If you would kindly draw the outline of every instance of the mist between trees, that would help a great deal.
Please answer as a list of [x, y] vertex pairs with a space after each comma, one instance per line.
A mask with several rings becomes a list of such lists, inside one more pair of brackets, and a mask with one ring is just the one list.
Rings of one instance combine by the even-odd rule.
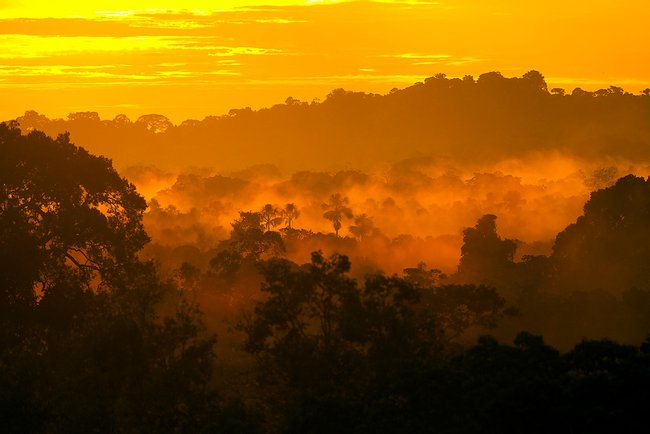
[[[294, 203], [301, 215], [293, 222], [292, 228], [326, 234], [336, 232], [323, 207], [336, 194], [345, 200], [350, 213], [341, 216], [338, 233], [341, 237], [356, 239], [358, 250], [349, 253], [391, 274], [420, 261], [434, 264], [448, 273], [454, 271], [459, 261], [463, 228], [474, 224], [480, 216], [490, 213], [498, 215], [501, 233], [518, 242], [517, 255], [549, 254], [555, 234], [577, 218], [592, 189], [609, 185], [628, 169], [643, 174], [644, 166], [608, 160], [586, 162], [550, 155], [545, 158], [504, 162], [497, 166], [476, 167], [475, 173], [432, 158], [414, 158], [386, 166], [385, 170], [371, 173], [349, 170], [330, 173], [326, 172], [302, 171], [284, 177], [275, 166], [256, 166], [240, 171], [218, 174], [210, 171], [174, 174], [149, 167], [130, 167], [124, 173], [149, 197], [149, 208], [144, 217], [144, 222], [153, 240], [152, 246], [169, 251], [182, 247], [188, 254], [205, 255], [230, 233], [232, 223], [242, 211], [260, 211], [266, 204], [278, 209]], [[308, 261], [312, 248], [332, 252], [326, 243], [312, 244], [286, 254], [296, 261]], [[531, 168], [543, 163], [546, 173], [534, 173]], [[349, 229], [359, 225], [359, 218], [366, 228], [361, 232]], [[277, 231], [287, 225], [282, 222], [272, 228]], [[399, 250], [390, 246], [399, 241]]]
[[[604, 154], [581, 147], [543, 146], [523, 152], [490, 129], [473, 159], [448, 156], [382, 159], [380, 142], [372, 164], [327, 171], [317, 165], [296, 172], [276, 161], [247, 168], [183, 169], [148, 165], [130, 166], [118, 174], [109, 160], [72, 145], [68, 134], [53, 138], [15, 123], [0, 124], [1, 179], [0, 216], [0, 414], [4, 432], [355, 432], [637, 432], [644, 429], [650, 388], [650, 182], [644, 157], [647, 127], [636, 116], [648, 108], [648, 95], [632, 96], [617, 88], [594, 94], [547, 92], [540, 74], [510, 80], [491, 73], [476, 80], [451, 80], [441, 76], [382, 97], [336, 91], [320, 105], [291, 101], [267, 111], [236, 113], [202, 123], [237, 124], [241, 116], [262, 117], [284, 112], [311, 113], [341, 103], [334, 112], [377, 120], [367, 109], [399, 97], [466, 93], [472, 98], [514, 94], [509, 101], [546, 103], [569, 110], [569, 124], [593, 127], [604, 113], [629, 113], [607, 120], [609, 135], [597, 133], [594, 143]], [[176, 127], [149, 117], [167, 127], [143, 129], [121, 118], [124, 128], [156, 141], [185, 128], [201, 128], [201, 122]], [[112, 131], [117, 126], [83, 114], [62, 123], [98, 123]], [[514, 125], [530, 126], [539, 121], [530, 111], [513, 118]], [[370, 150], [361, 146], [349, 155], [366, 155]], [[557, 133], [551, 125], [542, 137]]]

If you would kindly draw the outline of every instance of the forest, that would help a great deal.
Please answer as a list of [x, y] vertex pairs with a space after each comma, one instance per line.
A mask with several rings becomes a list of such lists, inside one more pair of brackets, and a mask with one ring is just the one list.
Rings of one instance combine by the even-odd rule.
[[0, 431], [6, 432], [424, 433], [579, 433], [644, 432], [650, 400], [650, 89], [635, 96], [615, 86], [598, 91], [548, 89], [541, 73], [534, 71], [511, 79], [494, 72], [455, 80], [439, 74], [413, 86], [381, 95], [335, 90], [323, 102], [288, 101], [265, 110], [241, 109], [176, 125], [161, 115], [102, 120], [92, 111], [52, 120], [34, 111], [0, 125]]

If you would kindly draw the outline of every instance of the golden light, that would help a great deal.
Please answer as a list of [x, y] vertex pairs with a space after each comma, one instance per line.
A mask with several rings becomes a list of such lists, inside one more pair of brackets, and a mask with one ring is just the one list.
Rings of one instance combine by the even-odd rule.
[[650, 80], [650, 58], [645, 19], [650, 11], [649, 3], [635, 0], [621, 5], [601, 0], [567, 2], [552, 0], [540, 5], [501, 0], [411, 1], [292, 1], [288, 0], [202, 1], [114, 1], [57, 3], [42, 1], [0, 1], [0, 89], [6, 102], [0, 110], [2, 119], [14, 118], [26, 109], [37, 109], [52, 117], [61, 117], [79, 107], [98, 111], [105, 118], [124, 111], [133, 118], [157, 108], [175, 121], [226, 112], [231, 108], [250, 106], [256, 108], [282, 102], [288, 96], [308, 101], [323, 97], [335, 88], [384, 93], [442, 72], [450, 76], [478, 75], [495, 69], [506, 75], [520, 75], [533, 68], [542, 72], [552, 87], [595, 89], [617, 84], [634, 93], [649, 86]]

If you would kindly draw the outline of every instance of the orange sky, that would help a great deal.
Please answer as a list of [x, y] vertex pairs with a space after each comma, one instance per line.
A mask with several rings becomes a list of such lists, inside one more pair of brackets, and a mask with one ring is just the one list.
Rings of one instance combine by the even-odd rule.
[[74, 111], [98, 111], [104, 119], [122, 112], [133, 118], [146, 113], [163, 113], [174, 121], [227, 112], [231, 108], [249, 106], [256, 108], [283, 102], [288, 95], [305, 101], [323, 97], [334, 88], [380, 92], [408, 85], [439, 72], [459, 76], [497, 70], [507, 76], [520, 75], [533, 68], [542, 72], [552, 87], [595, 89], [615, 84], [635, 93], [650, 86], [650, 33], [647, 22], [650, 6], [648, 0], [612, 1], [592, 0], [529, 2], [510, 0], [372, 1], [349, 2], [280, 0], [212, 1], [112, 1], [56, 2], [41, 0], [0, 0], [0, 119], [14, 118], [30, 108], [52, 117], [63, 117]]

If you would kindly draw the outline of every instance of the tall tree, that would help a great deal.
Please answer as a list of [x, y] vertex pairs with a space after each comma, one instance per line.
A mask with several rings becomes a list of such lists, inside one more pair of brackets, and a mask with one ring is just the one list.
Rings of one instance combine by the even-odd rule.
[[294, 203], [287, 203], [284, 208], [283, 213], [284, 220], [286, 224], [286, 228], [292, 229], [293, 221], [297, 219], [300, 215], [300, 211]]
[[487, 214], [479, 218], [475, 226], [463, 230], [463, 244], [461, 248], [461, 257], [458, 269], [458, 274], [462, 280], [478, 283], [488, 283], [492, 284], [499, 283], [505, 278], [514, 266], [513, 262], [517, 245], [514, 240], [503, 239], [497, 234], [496, 223], [497, 217], [491, 214]]
[[[214, 422], [219, 413], [217, 397], [207, 386], [212, 372], [213, 338], [203, 333], [196, 306], [178, 297], [171, 285], [160, 280], [152, 263], [139, 261], [137, 253], [149, 239], [141, 226], [145, 202], [130, 183], [118, 175], [108, 159], [92, 155], [70, 143], [67, 134], [53, 139], [38, 131], [23, 135], [15, 125], [0, 124], [0, 234], [0, 419], [6, 432], [35, 432], [108, 431], [115, 432], [198, 431]], [[178, 309], [161, 310], [162, 301], [172, 302]]]
[[345, 217], [349, 219], [353, 217], [352, 209], [348, 207], [349, 199], [340, 195], [339, 192], [330, 196], [328, 203], [322, 205], [326, 211], [323, 215], [324, 218], [332, 222], [336, 236], [338, 237], [340, 228], [342, 227], [342, 221]]
[[141, 223], [146, 204], [133, 185], [118, 175], [108, 159], [92, 155], [70, 143], [68, 135], [61, 135], [55, 140], [35, 131], [26, 136], [22, 136], [19, 129], [1, 125], [0, 152], [4, 157], [0, 163], [0, 182], [2, 186], [0, 208], [2, 218], [23, 231], [24, 236], [35, 241], [39, 251], [40, 265], [34, 283], [38, 283], [40, 292], [45, 293], [63, 278], [73, 276], [86, 287], [96, 282], [105, 283], [115, 276], [117, 268], [137, 261], [136, 254], [149, 239]]
[[281, 210], [277, 207], [271, 204], [267, 204], [259, 211], [260, 218], [263, 224], [265, 231], [268, 232], [274, 227], [275, 227], [282, 223], [283, 219], [283, 215]]
[[650, 272], [647, 265], [650, 258], [650, 181], [640, 177], [629, 175], [619, 179], [610, 187], [593, 192], [589, 200], [585, 205], [583, 215], [557, 235], [553, 249], [552, 259], [555, 266], [555, 275], [558, 285], [572, 289], [591, 289], [596, 287], [618, 291], [622, 291], [631, 287], [646, 288], [650, 285]]

